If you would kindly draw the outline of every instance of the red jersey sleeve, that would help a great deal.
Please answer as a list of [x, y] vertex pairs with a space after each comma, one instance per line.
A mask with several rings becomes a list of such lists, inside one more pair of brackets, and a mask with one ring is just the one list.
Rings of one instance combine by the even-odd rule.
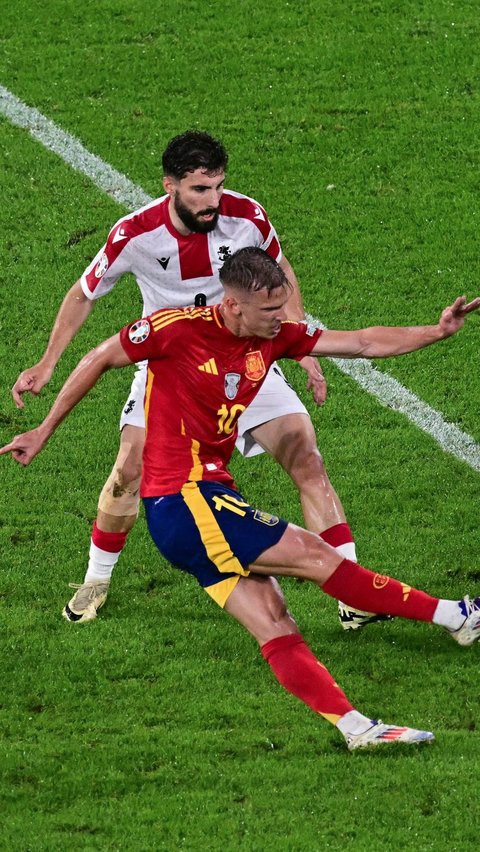
[[132, 362], [137, 362], [159, 358], [164, 354], [166, 347], [168, 334], [162, 333], [162, 329], [155, 330], [151, 317], [144, 317], [124, 327], [120, 332], [120, 342], [125, 352]]
[[322, 330], [311, 324], [300, 322], [287, 321], [282, 323], [282, 327], [280, 332], [274, 342], [274, 346], [275, 358], [288, 358], [299, 360], [310, 354], [315, 345], [322, 334]]

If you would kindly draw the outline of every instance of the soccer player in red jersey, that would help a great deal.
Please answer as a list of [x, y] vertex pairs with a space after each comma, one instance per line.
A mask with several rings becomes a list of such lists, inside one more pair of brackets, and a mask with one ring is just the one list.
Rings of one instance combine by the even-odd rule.
[[348, 606], [433, 623], [446, 629], [460, 645], [472, 645], [480, 636], [480, 599], [440, 600], [384, 574], [374, 573], [341, 555], [320, 537], [250, 505], [237, 489], [227, 466], [235, 444], [237, 420], [263, 385], [270, 365], [279, 357], [302, 359], [306, 355], [376, 358], [399, 355], [419, 349], [453, 335], [463, 326], [466, 315], [480, 307], [480, 297], [467, 304], [463, 296], [445, 309], [436, 325], [400, 328], [379, 327], [354, 331], [325, 331], [285, 319], [290, 285], [280, 266], [260, 248], [242, 248], [226, 261], [220, 273], [225, 292], [221, 304], [212, 307], [162, 310], [129, 325], [83, 358], [64, 386], [41, 426], [16, 438], [1, 451], [28, 465], [71, 409], [88, 392], [105, 370], [147, 359], [148, 365], [145, 411], [147, 428], [141, 489], [150, 533], [160, 552], [178, 568], [195, 576], [211, 597], [253, 635], [280, 684], [337, 727], [351, 749], [397, 742], [424, 743], [434, 739], [431, 732], [377, 722], [357, 711], [307, 645], [286, 605], [276, 576], [293, 576], [312, 581], [330, 596], [343, 598]]
[[[292, 285], [287, 311], [290, 319], [303, 320], [304, 310], [294, 271], [282, 252], [277, 234], [264, 209], [252, 198], [223, 188], [228, 157], [222, 144], [204, 132], [190, 131], [172, 139], [163, 154], [164, 196], [119, 220], [112, 228], [106, 242], [66, 296], [54, 324], [47, 348], [39, 363], [21, 373], [12, 390], [16, 406], [22, 407], [24, 393], [38, 394], [49, 379], [63, 351], [87, 319], [97, 299], [109, 293], [126, 272], [134, 275], [141, 292], [145, 317], [162, 308], [193, 305], [196, 293], [204, 294], [209, 305], [222, 299], [219, 271], [225, 259], [243, 246], [259, 246], [279, 263]], [[272, 365], [263, 388], [239, 420], [237, 447], [245, 456], [267, 451], [281, 464], [298, 488], [306, 527], [322, 536], [345, 556], [356, 558], [354, 541], [340, 500], [331, 484], [317, 447], [314, 429], [305, 407], [284, 378], [278, 366]], [[140, 477], [145, 430], [143, 406], [146, 371], [144, 366], [138, 369], [120, 420], [121, 438], [117, 459], [101, 493], [92, 534], [88, 566], [84, 579], [62, 614], [75, 623], [93, 619], [106, 598], [112, 573], [138, 514]], [[302, 361], [315, 401], [320, 404], [325, 400], [326, 386], [317, 360], [308, 355]], [[379, 619], [375, 615], [355, 612], [340, 605], [339, 614], [344, 629], [355, 628]]]

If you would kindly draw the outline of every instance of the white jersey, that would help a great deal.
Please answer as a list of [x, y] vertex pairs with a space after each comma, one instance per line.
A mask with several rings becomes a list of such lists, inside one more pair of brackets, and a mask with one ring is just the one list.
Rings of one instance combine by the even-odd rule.
[[196, 294], [204, 293], [208, 305], [222, 300], [223, 291], [219, 278], [219, 270], [226, 258], [240, 248], [254, 246], [261, 248], [278, 262], [282, 256], [278, 237], [263, 208], [251, 198], [226, 189], [221, 196], [218, 222], [210, 234], [192, 233], [186, 236], [179, 233], [172, 224], [169, 212], [170, 195], [166, 195], [118, 221], [111, 230], [106, 243], [87, 268], [81, 278], [82, 290], [89, 299], [96, 299], [111, 291], [119, 278], [125, 273], [133, 273], [142, 294], [144, 316], [165, 307], [186, 307], [192, 305]]
[[[199, 292], [205, 295], [207, 305], [220, 302], [224, 293], [219, 278], [219, 271], [225, 259], [242, 247], [255, 246], [261, 248], [278, 262], [283, 257], [278, 237], [263, 208], [250, 197], [225, 189], [220, 200], [219, 217], [215, 228], [208, 234], [192, 233], [186, 236], [179, 233], [172, 224], [169, 212], [170, 195], [166, 195], [118, 221], [111, 230], [106, 243], [82, 275], [81, 284], [84, 293], [92, 301], [110, 292], [124, 273], [133, 273], [143, 297], [143, 314], [148, 315], [162, 308], [191, 306]], [[274, 418], [294, 413], [308, 414], [293, 390], [288, 385], [277, 365], [273, 365], [257, 397], [239, 418], [237, 447], [244, 456], [251, 456], [263, 451], [250, 434], [255, 427]], [[120, 422], [120, 429], [127, 425], [144, 428], [145, 365], [141, 365], [135, 376]]]

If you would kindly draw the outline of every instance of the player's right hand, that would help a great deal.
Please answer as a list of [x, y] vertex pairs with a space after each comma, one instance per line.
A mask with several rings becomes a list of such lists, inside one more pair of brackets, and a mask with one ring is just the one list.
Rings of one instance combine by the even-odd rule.
[[51, 377], [52, 370], [44, 367], [39, 363], [31, 368], [24, 370], [17, 379], [11, 391], [16, 407], [20, 409], [24, 407], [24, 402], [21, 396], [25, 393], [31, 393], [35, 395], [39, 394], [43, 387], [47, 384]]
[[0, 448], [0, 455], [10, 453], [15, 460], [23, 466], [27, 466], [41, 450], [46, 442], [45, 438], [41, 436], [39, 428], [37, 428], [17, 436], [8, 444]]
[[467, 303], [465, 295], [457, 298], [453, 304], [444, 309], [439, 320], [439, 325], [446, 337], [454, 334], [463, 327], [465, 321], [466, 315], [480, 308], [480, 296]]

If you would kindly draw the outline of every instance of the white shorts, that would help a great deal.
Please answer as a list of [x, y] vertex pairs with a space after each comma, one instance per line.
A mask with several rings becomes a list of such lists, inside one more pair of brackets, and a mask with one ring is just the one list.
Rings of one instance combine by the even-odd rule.
[[[238, 420], [238, 435], [235, 448], [245, 457], [251, 457], [260, 453], [264, 452], [263, 448], [252, 439], [251, 432], [255, 427], [284, 415], [295, 413], [308, 414], [306, 409], [295, 392], [288, 383], [278, 364], [273, 363], [259, 392], [255, 398]], [[144, 400], [146, 380], [146, 366], [142, 365], [136, 370], [128, 399], [122, 413], [120, 420], [120, 430], [127, 425], [145, 428], [144, 411]]]

